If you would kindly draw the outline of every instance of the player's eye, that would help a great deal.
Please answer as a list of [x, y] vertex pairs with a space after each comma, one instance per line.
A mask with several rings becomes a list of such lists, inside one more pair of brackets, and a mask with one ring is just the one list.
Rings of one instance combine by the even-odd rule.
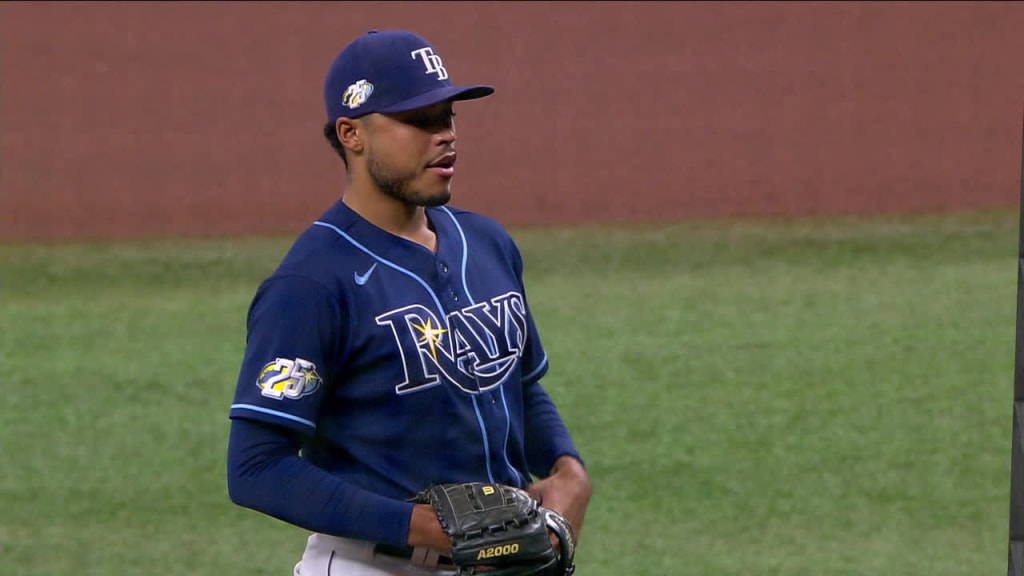
[[423, 130], [430, 131], [450, 130], [454, 125], [455, 112], [447, 112], [438, 114], [425, 114], [406, 118], [402, 120], [405, 123]]

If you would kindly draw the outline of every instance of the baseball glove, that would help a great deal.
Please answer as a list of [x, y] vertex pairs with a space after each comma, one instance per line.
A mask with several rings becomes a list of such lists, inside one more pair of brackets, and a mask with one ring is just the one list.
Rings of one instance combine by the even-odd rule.
[[[431, 505], [443, 529], [451, 540], [451, 558], [458, 570], [458, 576], [484, 575], [489, 576], [570, 576], [574, 571], [575, 536], [568, 521], [555, 511], [542, 507], [524, 490], [506, 485], [474, 482], [431, 485], [416, 496], [415, 502]], [[552, 545], [550, 534], [555, 535], [559, 544], [556, 550]]]

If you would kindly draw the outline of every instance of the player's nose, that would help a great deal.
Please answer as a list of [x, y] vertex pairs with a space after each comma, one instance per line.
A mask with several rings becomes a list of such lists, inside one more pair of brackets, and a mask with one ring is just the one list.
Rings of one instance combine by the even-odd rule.
[[456, 138], [456, 134], [454, 126], [450, 126], [442, 129], [435, 133], [435, 138], [438, 144], [450, 144], [455, 142]]

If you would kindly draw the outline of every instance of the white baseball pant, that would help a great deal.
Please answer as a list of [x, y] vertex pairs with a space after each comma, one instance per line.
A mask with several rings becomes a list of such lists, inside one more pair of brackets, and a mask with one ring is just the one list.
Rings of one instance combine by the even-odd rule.
[[294, 567], [294, 576], [450, 576], [457, 571], [450, 563], [445, 564], [435, 551], [425, 548], [415, 548], [409, 559], [387, 554], [370, 542], [342, 538], [315, 533], [308, 537], [307, 544], [301, 559]]

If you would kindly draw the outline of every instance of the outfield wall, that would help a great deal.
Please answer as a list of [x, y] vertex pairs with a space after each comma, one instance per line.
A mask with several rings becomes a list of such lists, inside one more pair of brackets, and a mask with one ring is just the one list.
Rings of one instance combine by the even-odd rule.
[[320, 134], [323, 117], [321, 82], [328, 63], [346, 41], [370, 28], [411, 28], [432, 40], [455, 81], [495, 84], [495, 96], [459, 106], [459, 172], [455, 182], [455, 203], [492, 214], [508, 225], [613, 222], [745, 216], [857, 214], [1017, 206], [1024, 91], [1024, 2], [915, 3], [771, 2], [566, 2], [30, 3], [0, 2], [0, 241], [292, 232], [305, 224], [341, 193], [343, 168]]

